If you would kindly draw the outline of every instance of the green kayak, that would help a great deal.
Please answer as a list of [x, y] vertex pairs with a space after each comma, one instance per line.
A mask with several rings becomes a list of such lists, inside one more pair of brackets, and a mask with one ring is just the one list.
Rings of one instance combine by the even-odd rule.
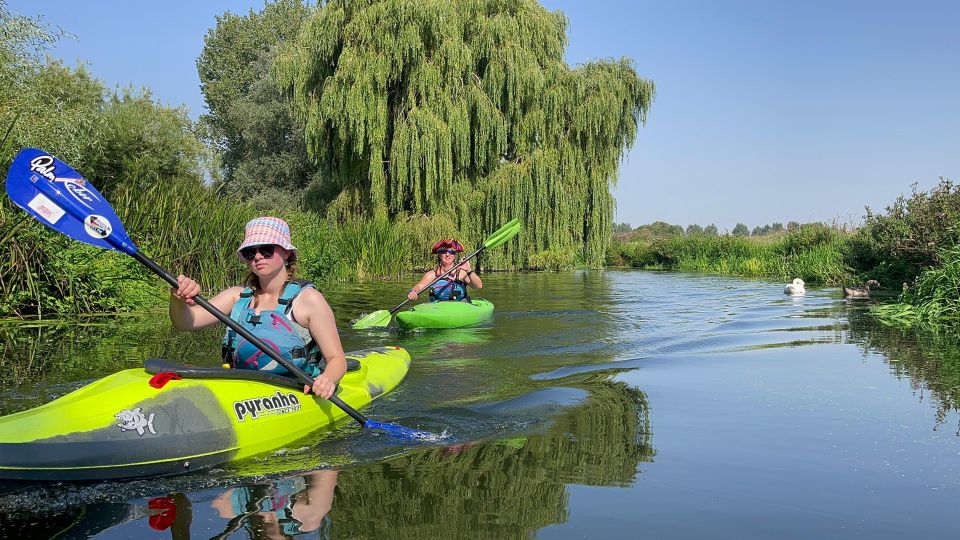
[[438, 301], [416, 305], [412, 309], [395, 314], [400, 327], [407, 329], [426, 328], [436, 328], [441, 329], [465, 327], [484, 321], [492, 317], [494, 307], [493, 303], [482, 299], [474, 299], [470, 301]]

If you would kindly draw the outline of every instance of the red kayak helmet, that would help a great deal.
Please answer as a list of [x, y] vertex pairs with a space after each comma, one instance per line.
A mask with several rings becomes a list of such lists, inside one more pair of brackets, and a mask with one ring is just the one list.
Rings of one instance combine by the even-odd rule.
[[459, 253], [464, 251], [463, 247], [457, 240], [453, 239], [442, 239], [434, 244], [431, 250], [433, 254], [437, 254], [441, 250], [445, 249], [449, 249]]

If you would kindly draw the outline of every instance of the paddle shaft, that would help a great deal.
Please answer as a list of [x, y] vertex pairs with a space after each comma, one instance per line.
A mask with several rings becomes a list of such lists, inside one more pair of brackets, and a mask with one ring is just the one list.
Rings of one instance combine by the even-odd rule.
[[[194, 301], [223, 323], [262, 351], [289, 371], [307, 386], [313, 386], [313, 379], [296, 365], [285, 359], [260, 339], [251, 333], [200, 295], [192, 297]], [[137, 250], [129, 254], [138, 261], [163, 279], [173, 287], [178, 287], [177, 278]], [[328, 400], [341, 409], [359, 423], [365, 425], [368, 419], [336, 396], [332, 395]]]
[[[417, 296], [421, 292], [430, 288], [434, 284], [456, 270], [472, 258], [486, 249], [486, 244], [455, 265], [449, 270], [443, 274], [437, 277], [427, 285], [417, 292]], [[388, 312], [392, 315], [407, 303], [412, 300], [408, 298], [399, 305]]]

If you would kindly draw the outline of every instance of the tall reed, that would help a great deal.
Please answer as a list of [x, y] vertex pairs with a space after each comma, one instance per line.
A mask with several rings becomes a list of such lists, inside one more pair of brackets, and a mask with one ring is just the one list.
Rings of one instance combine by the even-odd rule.
[[150, 256], [174, 273], [183, 273], [197, 279], [204, 290], [210, 291], [241, 282], [246, 268], [236, 259], [235, 250], [242, 240], [245, 223], [256, 215], [255, 210], [248, 205], [220, 197], [214, 190], [198, 182], [187, 180], [178, 182], [154, 182], [145, 189], [119, 187], [112, 194], [115, 208], [132, 239]]

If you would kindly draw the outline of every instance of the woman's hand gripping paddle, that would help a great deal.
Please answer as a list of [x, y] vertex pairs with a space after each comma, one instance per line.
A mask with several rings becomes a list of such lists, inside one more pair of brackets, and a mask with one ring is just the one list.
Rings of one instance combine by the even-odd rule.
[[[128, 236], [112, 207], [88, 181], [66, 164], [41, 150], [26, 147], [17, 154], [7, 174], [6, 187], [10, 199], [42, 223], [67, 236], [94, 246], [126, 253], [158, 275], [173, 287], [177, 286], [176, 278], [140, 252]], [[305, 385], [312, 386], [312, 378], [211, 304], [198, 294], [193, 300], [202, 307], [287, 369]], [[413, 439], [440, 440], [438, 435], [393, 424], [373, 422], [334, 395], [329, 400], [363, 426], [382, 430], [397, 436]]]
[[[521, 230], [521, 225], [518, 219], [514, 218], [489, 236], [484, 242], [482, 246], [454, 266], [449, 270], [432, 281], [420, 291], [427, 290], [434, 284], [457, 270], [462, 265], [486, 249], [498, 246], [513, 238]], [[364, 329], [374, 327], [383, 327], [389, 325], [393, 314], [408, 303], [411, 299], [407, 299], [391, 310], [378, 310], [360, 318], [351, 327], [355, 329]]]

